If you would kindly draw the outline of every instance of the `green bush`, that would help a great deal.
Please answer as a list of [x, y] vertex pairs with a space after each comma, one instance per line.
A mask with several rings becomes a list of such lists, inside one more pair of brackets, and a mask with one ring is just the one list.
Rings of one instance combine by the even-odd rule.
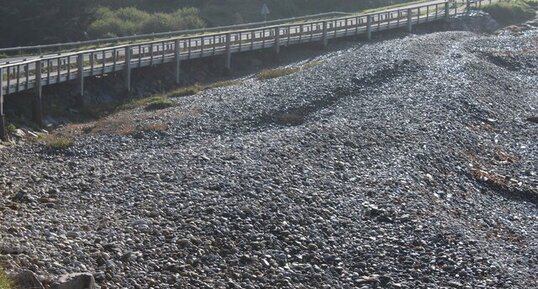
[[495, 19], [501, 23], [507, 25], [523, 22], [527, 20], [532, 19], [535, 15], [534, 10], [525, 2], [521, 0], [511, 0], [509, 1], [504, 1], [485, 6], [483, 10], [487, 12]]
[[199, 15], [198, 9], [192, 8], [187, 8], [179, 9], [172, 13], [150, 13], [131, 7], [121, 8], [117, 10], [100, 7], [95, 14], [95, 19], [90, 25], [88, 29], [90, 34], [94, 37], [103, 37], [124, 36], [138, 34], [163, 32], [190, 29], [201, 28], [205, 27], [205, 23]]

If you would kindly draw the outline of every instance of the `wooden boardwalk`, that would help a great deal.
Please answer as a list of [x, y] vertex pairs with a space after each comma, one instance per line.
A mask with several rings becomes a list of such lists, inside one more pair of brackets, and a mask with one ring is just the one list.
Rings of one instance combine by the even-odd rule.
[[181, 62], [193, 59], [222, 55], [224, 67], [231, 70], [231, 58], [234, 53], [264, 49], [272, 49], [278, 54], [281, 47], [298, 44], [318, 42], [326, 46], [330, 39], [359, 35], [366, 35], [370, 40], [372, 33], [405, 27], [410, 33], [414, 25], [448, 19], [459, 12], [446, 0], [439, 0], [405, 7], [380, 11], [374, 13], [294, 24], [280, 25], [187, 37], [183, 37], [140, 43], [34, 58], [0, 66], [0, 138], [5, 139], [6, 135], [4, 127], [4, 97], [11, 94], [15, 97], [17, 92], [34, 90], [33, 113], [33, 120], [40, 126], [42, 117], [42, 87], [75, 80], [79, 84], [78, 103], [83, 106], [84, 80], [88, 77], [123, 71], [126, 92], [131, 90], [131, 70], [138, 68], [169, 63], [175, 63], [175, 79], [178, 84], [181, 77], [180, 70]]

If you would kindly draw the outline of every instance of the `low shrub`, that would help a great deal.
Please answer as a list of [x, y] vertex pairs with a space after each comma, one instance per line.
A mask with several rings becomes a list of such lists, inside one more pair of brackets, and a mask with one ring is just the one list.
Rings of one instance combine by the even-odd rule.
[[172, 13], [151, 13], [140, 10], [134, 7], [128, 7], [112, 10], [110, 8], [100, 7], [95, 14], [95, 19], [89, 26], [88, 30], [92, 37], [110, 37], [134, 35], [135, 34], [164, 32], [191, 29], [202, 28], [206, 26], [197, 9], [193, 8], [185, 8], [179, 9]]
[[510, 0], [508, 1], [503, 1], [484, 6], [483, 10], [487, 12], [496, 20], [505, 25], [508, 25], [523, 22], [533, 18], [536, 14], [532, 7], [523, 0]]

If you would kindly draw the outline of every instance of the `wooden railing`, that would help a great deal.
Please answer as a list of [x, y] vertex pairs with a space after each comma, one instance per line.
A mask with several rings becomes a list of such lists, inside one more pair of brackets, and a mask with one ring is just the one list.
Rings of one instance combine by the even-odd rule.
[[131, 73], [132, 69], [175, 62], [175, 81], [180, 83], [180, 62], [187, 60], [219, 55], [224, 55], [224, 64], [227, 69], [231, 69], [231, 54], [239, 52], [273, 48], [277, 54], [281, 47], [303, 43], [320, 42], [325, 46], [330, 39], [363, 34], [370, 38], [373, 32], [404, 27], [411, 32], [414, 25], [446, 19], [459, 12], [451, 8], [452, 4], [445, 0], [426, 2], [426, 3], [367, 14], [301, 23], [263, 27], [187, 37], [183, 37], [96, 49], [44, 57], [2, 65], [0, 67], [0, 137], [6, 137], [3, 128], [4, 113], [3, 106], [4, 96], [25, 91], [34, 90], [33, 118], [36, 123], [41, 124], [42, 110], [42, 87], [69, 81], [77, 81], [79, 85], [78, 102], [83, 106], [84, 82], [86, 77], [94, 76], [123, 71], [125, 76], [125, 90], [131, 91]]

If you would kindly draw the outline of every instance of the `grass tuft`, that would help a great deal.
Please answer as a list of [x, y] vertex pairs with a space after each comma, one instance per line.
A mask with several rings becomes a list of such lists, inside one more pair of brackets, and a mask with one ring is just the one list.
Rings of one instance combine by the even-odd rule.
[[276, 78], [292, 74], [297, 72], [300, 71], [300, 68], [294, 67], [291, 67], [287, 68], [280, 68], [264, 70], [257, 74], [256, 77], [259, 80], [265, 80], [269, 79]]
[[[534, 10], [526, 1], [520, 0], [511, 0], [499, 2], [484, 6], [483, 10], [487, 12], [496, 20], [505, 25], [509, 25], [523, 22], [532, 19], [536, 15]], [[530, 1], [535, 1], [533, 0], [527, 0]]]
[[181, 88], [174, 91], [168, 94], [167, 96], [172, 98], [175, 97], [181, 97], [193, 95], [198, 93], [204, 89], [204, 87], [198, 84], [197, 84]]
[[39, 139], [39, 140], [43, 142], [46, 147], [53, 150], [64, 150], [74, 146], [74, 142], [71, 140], [65, 137], [56, 135], [44, 135], [46, 136], [41, 135]]
[[174, 106], [174, 102], [173, 102], [169, 99], [165, 97], [159, 97], [157, 98], [146, 105], [145, 110], [156, 110], [165, 109]]

